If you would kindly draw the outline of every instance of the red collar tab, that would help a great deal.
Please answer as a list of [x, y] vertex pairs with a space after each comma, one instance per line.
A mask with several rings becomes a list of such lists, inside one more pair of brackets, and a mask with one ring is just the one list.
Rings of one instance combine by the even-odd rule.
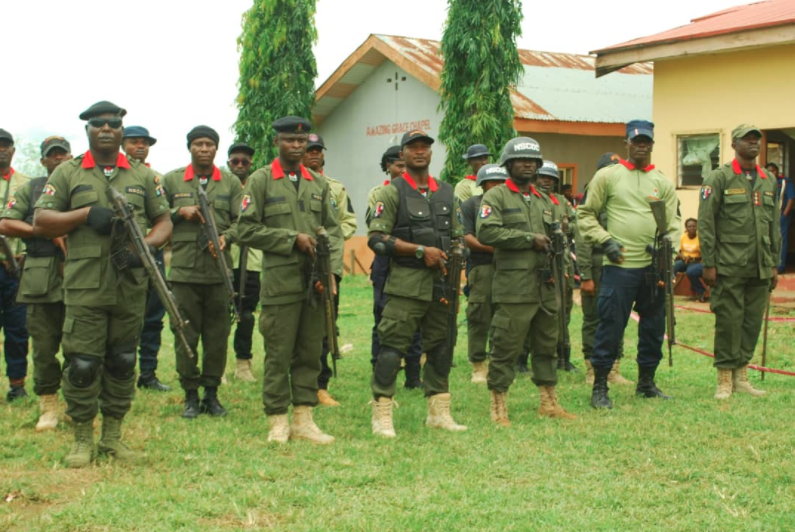
[[550, 193], [549, 196], [549, 197], [554, 205], [560, 205], [560, 203], [554, 193]]
[[[279, 158], [278, 157], [272, 162], [271, 166], [273, 179], [281, 179], [285, 177], [285, 173], [281, 165]], [[301, 164], [300, 169], [303, 178], [309, 181], [313, 181], [313, 178], [307, 169]]]
[[[184, 181], [191, 181], [195, 176], [195, 172], [191, 164], [189, 164], [186, 169], [184, 176]], [[219, 169], [215, 166], [213, 166], [213, 170], [212, 177], [213, 181], [220, 181], [222, 177]]]
[[392, 182], [389, 180], [384, 180], [383, 185], [383, 186], [387, 186]]
[[[732, 167], [735, 174], [741, 175], [745, 173], [736, 159], [734, 159], [732, 163]], [[757, 163], [756, 167], [757, 175], [763, 179], [768, 179], [765, 173]]]
[[[84, 155], [82, 162], [82, 168], [87, 169], [93, 169], [96, 165], [93, 156], [89, 149]], [[116, 166], [121, 169], [131, 169], [130, 163], [126, 156], [119, 152], [118, 156]]]
[[636, 168], [633, 164], [626, 160], [620, 158], [619, 163], [625, 167], [630, 170], [639, 170], [645, 173], [650, 171], [654, 169], [656, 167], [653, 165], [648, 165], [647, 167], [640, 169]]
[[472, 175], [468, 175], [464, 177], [466, 178], [465, 179], [473, 181], [476, 181], [476, 176]]
[[[418, 190], [418, 186], [411, 176], [406, 171], [402, 177], [406, 180], [409, 185], [416, 191]], [[439, 189], [438, 184], [433, 177], [429, 176], [428, 179], [428, 187], [431, 192], [435, 192]]]
[[[522, 193], [518, 187], [512, 179], [508, 179], [505, 183], [508, 189], [515, 193]], [[538, 198], [542, 198], [542, 196], [532, 184], [530, 187], [530, 192]]]
[[15, 172], [16, 171], [12, 168], [11, 167], [8, 173], [3, 175], [2, 177], [7, 181], [10, 181], [11, 178]]

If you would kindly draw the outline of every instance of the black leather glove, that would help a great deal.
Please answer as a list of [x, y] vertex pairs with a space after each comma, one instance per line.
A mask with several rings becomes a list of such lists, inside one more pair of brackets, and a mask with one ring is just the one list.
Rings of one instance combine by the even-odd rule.
[[615, 264], [620, 264], [624, 262], [624, 257], [623, 252], [624, 248], [622, 244], [616, 240], [610, 239], [603, 244], [603, 250], [606, 255], [611, 262]]
[[104, 207], [95, 206], [90, 208], [87, 218], [86, 224], [96, 230], [101, 235], [110, 235], [112, 231], [114, 217], [115, 215], [112, 209]]
[[[130, 251], [128, 260], [127, 264], [129, 268], [139, 268], [143, 267], [143, 263], [139, 255], [134, 251]], [[157, 251], [153, 246], [147, 244], [150, 254], [154, 257]]]

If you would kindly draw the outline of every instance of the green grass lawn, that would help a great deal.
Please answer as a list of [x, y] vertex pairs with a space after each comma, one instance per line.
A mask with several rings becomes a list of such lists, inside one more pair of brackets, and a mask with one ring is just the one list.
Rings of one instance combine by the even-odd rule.
[[[461, 320], [451, 385], [454, 418], [470, 427], [466, 433], [450, 434], [423, 427], [426, 405], [421, 392], [400, 390], [395, 414], [396, 440], [385, 441], [370, 434], [369, 379], [370, 370], [371, 290], [364, 277], [345, 279], [340, 312], [341, 344], [352, 343], [354, 348], [339, 364], [339, 377], [330, 388], [343, 407], [316, 410], [316, 422], [338, 439], [332, 446], [320, 447], [299, 441], [276, 447], [266, 442], [267, 422], [261, 407], [261, 383], [244, 384], [233, 379], [234, 353], [229, 347], [229, 383], [218, 392], [230, 415], [220, 420], [203, 416], [192, 422], [181, 419], [182, 393], [139, 392], [124, 425], [126, 443], [147, 454], [146, 464], [133, 467], [102, 460], [85, 470], [66, 470], [61, 461], [72, 441], [71, 426], [62, 422], [54, 433], [34, 434], [38, 408], [33, 400], [0, 407], [0, 531], [205, 531], [228, 530], [321, 531], [783, 531], [795, 528], [795, 378], [768, 374], [762, 387], [770, 392], [766, 398], [735, 396], [725, 402], [713, 401], [716, 379], [711, 360], [677, 346], [672, 369], [665, 362], [658, 371], [658, 385], [677, 399], [666, 402], [635, 399], [633, 387], [612, 388], [613, 411], [593, 412], [582, 373], [560, 375], [559, 396], [566, 409], [580, 416], [576, 421], [543, 420], [537, 416], [538, 394], [528, 377], [518, 377], [508, 396], [512, 428], [498, 428], [489, 421], [489, 398], [485, 385], [472, 385], [466, 355], [466, 324]], [[795, 370], [793, 323], [770, 323], [768, 365], [782, 369]], [[679, 312], [677, 334], [680, 341], [712, 352], [713, 315]], [[158, 375], [177, 387], [171, 333], [165, 333]], [[625, 375], [635, 381], [636, 325], [631, 321], [627, 331]], [[573, 349], [579, 366], [581, 312], [576, 306], [571, 325]], [[255, 331], [255, 374], [262, 373], [262, 337]], [[752, 383], [760, 385], [759, 373], [751, 372]]]

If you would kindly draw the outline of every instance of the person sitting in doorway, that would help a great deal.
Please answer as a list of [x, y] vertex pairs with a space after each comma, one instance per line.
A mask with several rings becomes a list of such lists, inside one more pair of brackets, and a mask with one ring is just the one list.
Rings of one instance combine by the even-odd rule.
[[688, 218], [685, 223], [686, 232], [682, 234], [680, 241], [680, 248], [674, 264], [674, 274], [685, 273], [690, 280], [691, 290], [695, 295], [695, 298], [702, 302], [706, 302], [705, 286], [701, 281], [703, 270], [699, 240], [697, 233], [697, 220], [693, 218]]

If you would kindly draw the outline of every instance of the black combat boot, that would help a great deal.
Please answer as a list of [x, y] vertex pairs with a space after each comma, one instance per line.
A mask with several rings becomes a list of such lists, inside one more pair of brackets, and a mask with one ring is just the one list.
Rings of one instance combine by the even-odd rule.
[[516, 373], [529, 373], [528, 363], [529, 357], [529, 352], [526, 351], [519, 355], [515, 368]]
[[24, 386], [24, 381], [22, 385], [11, 385], [7, 393], [6, 398], [7, 402], [11, 403], [19, 399], [27, 398], [28, 396]]
[[404, 387], [407, 389], [420, 389], [423, 387], [423, 383], [421, 379], [421, 367], [420, 360], [415, 358], [406, 358], [404, 370], [405, 374], [405, 383]]
[[655, 384], [654, 379], [656, 368], [639, 367], [639, 375], [636, 390], [636, 396], [647, 398], [659, 398], [665, 400], [672, 399], [672, 397], [664, 394]]
[[137, 387], [157, 391], [165, 392], [171, 390], [171, 388], [160, 381], [156, 376], [154, 372], [142, 372], [137, 382]]
[[185, 395], [185, 401], [184, 410], [181, 417], [188, 419], [193, 419], [199, 416], [200, 411], [199, 404], [199, 397], [198, 390], [186, 390]]
[[608, 396], [608, 389], [607, 379], [610, 372], [610, 368], [604, 368], [594, 367], [594, 384], [593, 384], [591, 401], [592, 407], [596, 409], [612, 409], [613, 405], [612, 402]]
[[578, 368], [571, 362], [571, 346], [563, 348], [563, 357], [564, 363], [563, 367], [564, 371], [569, 372], [577, 372]]
[[217, 393], [217, 387], [205, 387], [205, 392], [203, 400], [202, 398], [200, 409], [201, 413], [206, 413], [214, 417], [221, 417], [226, 416], [227, 412], [218, 400]]

